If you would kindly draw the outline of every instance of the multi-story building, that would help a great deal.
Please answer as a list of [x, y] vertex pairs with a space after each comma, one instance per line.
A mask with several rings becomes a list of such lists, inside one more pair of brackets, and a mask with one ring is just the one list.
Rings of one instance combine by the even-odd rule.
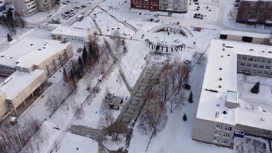
[[159, 10], [164, 11], [176, 12], [185, 13], [188, 11], [189, 1], [187, 0], [159, 0]]
[[142, 9], [144, 10], [157, 11], [159, 10], [159, 0], [131, 0], [131, 8]]
[[44, 12], [49, 10], [53, 8], [53, 6], [54, 8], [56, 4], [56, 0], [37, 0], [37, 4], [39, 11], [43, 11]]
[[238, 73], [262, 76], [267, 77], [272, 77], [272, 47], [264, 45], [239, 42], [223, 40], [212, 40], [209, 55], [200, 98], [192, 138], [196, 140], [223, 146], [230, 147], [233, 142], [233, 137], [245, 134], [268, 138], [272, 139], [272, 112], [262, 110], [258, 108], [254, 109], [254, 108], [249, 109], [245, 99], [241, 100], [239, 95], [237, 81]]
[[272, 1], [270, 0], [242, 0], [240, 3], [237, 16], [236, 21], [242, 23], [246, 23], [263, 24], [272, 25], [272, 10], [271, 12], [272, 6]]
[[145, 10], [156, 11], [160, 10], [161, 11], [177, 12], [184, 13], [188, 11], [189, 0], [131, 0], [131, 8], [141, 9]]
[[30, 16], [40, 11], [45, 12], [43, 11], [47, 11], [51, 9], [55, 6], [56, 2], [56, 0], [12, 0], [12, 2], [17, 12], [21, 14], [26, 16]]
[[26, 16], [30, 16], [38, 12], [38, 8], [36, 2], [36, 0], [12, 0], [12, 2], [17, 12], [22, 15]]

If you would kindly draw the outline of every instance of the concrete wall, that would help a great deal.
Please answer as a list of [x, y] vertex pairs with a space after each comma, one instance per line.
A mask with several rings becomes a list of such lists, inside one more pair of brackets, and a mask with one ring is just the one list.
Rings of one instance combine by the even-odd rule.
[[269, 139], [272, 139], [272, 129], [268, 130], [260, 129], [261, 128], [256, 128], [252, 127], [239, 124], [238, 125], [237, 123], [236, 128], [242, 131], [246, 134], [255, 136], [262, 137]]
[[[195, 140], [197, 140], [203, 142], [215, 144], [217, 145], [229, 147], [232, 143], [233, 142], [233, 138], [235, 127], [236, 126], [231, 125], [214, 122], [206, 120], [204, 120], [196, 118], [195, 123], [195, 125], [192, 138]], [[231, 128], [231, 130], [226, 130], [226, 128]]]
[[2, 121], [4, 119], [5, 115], [8, 111], [7, 104], [6, 105], [6, 100], [7, 96], [6, 93], [2, 92], [4, 93], [1, 93], [0, 98], [0, 121]]
[[14, 98], [12, 99], [6, 99], [9, 100], [11, 103], [12, 101], [13, 106], [16, 108], [21, 104], [22, 104], [25, 99], [31, 95], [31, 93], [39, 87], [43, 83], [47, 80], [47, 77], [45, 72], [44, 71], [41, 75], [34, 80], [23, 90]]
[[16, 68], [11, 67], [2, 65], [0, 65], [0, 76], [7, 77], [9, 76], [16, 71]]

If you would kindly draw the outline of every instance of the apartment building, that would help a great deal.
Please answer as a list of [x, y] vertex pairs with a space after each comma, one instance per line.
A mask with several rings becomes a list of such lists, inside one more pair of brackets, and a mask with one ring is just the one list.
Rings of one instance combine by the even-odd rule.
[[131, 8], [142, 9], [144, 10], [157, 11], [159, 10], [159, 0], [131, 0]]
[[189, 4], [189, 0], [131, 0], [131, 8], [141, 9], [145, 10], [156, 11], [167, 11], [171, 12], [186, 13], [188, 10]]
[[272, 6], [272, 1], [270, 0], [242, 0], [240, 3], [236, 20], [237, 22], [244, 23], [261, 24], [272, 25], [272, 10], [271, 12]]
[[272, 112], [266, 111], [259, 109], [248, 108], [245, 104], [246, 99], [240, 100], [237, 82], [238, 73], [263, 76], [266, 77], [272, 77], [272, 47], [264, 45], [248, 43], [223, 40], [212, 40], [209, 55], [200, 98], [192, 138], [195, 140], [227, 147], [232, 146], [234, 137], [243, 135], [245, 134], [272, 139]]
[[53, 6], [54, 8], [56, 4], [56, 0], [37, 0], [37, 6], [39, 11], [41, 11], [45, 12], [53, 8]]
[[187, 0], [159, 0], [159, 10], [164, 11], [175, 12], [182, 13], [186, 13], [188, 10], [189, 5], [189, 1]]
[[23, 15], [26, 16], [30, 16], [38, 12], [39, 11], [36, 3], [36, 0], [12, 0], [12, 2], [15, 8], [18, 13]]
[[47, 11], [51, 9], [55, 6], [56, 2], [56, 0], [12, 0], [12, 2], [17, 12], [25, 16], [30, 16], [40, 11], [43, 12]]

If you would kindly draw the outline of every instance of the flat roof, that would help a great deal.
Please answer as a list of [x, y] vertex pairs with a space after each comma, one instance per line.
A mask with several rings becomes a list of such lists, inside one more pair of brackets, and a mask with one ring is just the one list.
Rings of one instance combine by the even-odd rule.
[[70, 42], [62, 43], [59, 41], [53, 41], [51, 40], [46, 42], [38, 49], [33, 51], [17, 60], [17, 66], [21, 67], [25, 67], [28, 68], [34, 65], [38, 65], [54, 55], [59, 53], [62, 50], [66, 48], [71, 44]]
[[[206, 70], [202, 87], [202, 90], [200, 98], [199, 105], [197, 113], [197, 117], [206, 120], [210, 120], [228, 124], [233, 125], [235, 124], [235, 110], [225, 107], [225, 103], [227, 91], [237, 91], [237, 76], [236, 78], [237, 72], [237, 55], [233, 53], [229, 52], [225, 52], [218, 50], [216, 44], [220, 43], [216, 41], [212, 41], [208, 58], [207, 63]], [[223, 110], [227, 112], [226, 114], [223, 114]]]
[[254, 33], [252, 32], [240, 31], [224, 30], [220, 32], [222, 33], [221, 34], [229, 35], [244, 36], [248, 37], [261, 38], [268, 38], [271, 36], [268, 34]]
[[[16, 62], [21, 58], [32, 52], [39, 52], [39, 50], [41, 50], [48, 51], [62, 48], [68, 44], [62, 44], [58, 41], [54, 40], [50, 40], [35, 38], [23, 38], [23, 39], [14, 44], [4, 51], [5, 52], [0, 53], [0, 64], [3, 65], [11, 67], [16, 67]], [[41, 59], [44, 53], [44, 51], [41, 55], [41, 53], [33, 53], [31, 54], [40, 55], [36, 57], [31, 56], [32, 59], [30, 60], [36, 61]], [[18, 62], [22, 62], [21, 60]]]
[[251, 127], [259, 128], [271, 131], [272, 129], [272, 113], [263, 112], [261, 111], [247, 110], [239, 108], [237, 108], [237, 115], [236, 120], [237, 124], [238, 124]]
[[84, 37], [88, 36], [88, 31], [87, 29], [83, 29], [77, 28], [66, 26], [60, 26], [58, 27], [54, 30], [51, 32], [51, 34], [56, 35], [66, 35], [78, 37]]
[[[224, 40], [212, 40], [208, 57], [206, 69], [201, 93], [197, 113], [197, 118], [232, 125], [238, 124], [267, 129], [272, 129], [272, 113], [256, 112], [257, 111], [244, 110], [241, 108], [229, 108], [225, 106], [225, 102], [228, 94], [231, 101], [235, 101], [237, 98], [237, 94], [234, 93], [237, 92], [237, 55], [240, 54], [272, 58], [272, 46], [268, 46], [262, 45], [239, 42]], [[263, 121], [262, 118], [265, 118], [270, 121]]]
[[0, 87], [1, 91], [6, 92], [7, 96], [7, 99], [13, 99], [21, 92], [30, 84], [37, 78], [43, 74], [44, 72], [44, 70], [39, 70], [37, 69], [29, 73], [16, 71], [10, 76], [6, 79], [4, 83], [0, 84]]

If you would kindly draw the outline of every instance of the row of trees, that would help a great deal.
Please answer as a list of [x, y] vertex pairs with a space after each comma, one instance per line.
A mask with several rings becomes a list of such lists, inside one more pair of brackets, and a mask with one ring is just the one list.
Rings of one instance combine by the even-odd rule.
[[19, 13], [15, 12], [13, 12], [10, 8], [7, 12], [6, 16], [2, 15], [1, 17], [0, 15], [0, 24], [7, 28], [9, 31], [9, 33], [14, 33], [14, 34], [16, 33], [16, 29], [17, 27], [24, 28], [26, 24], [25, 20], [22, 17]]
[[[38, 120], [31, 118], [29, 119], [24, 121], [24, 123], [17, 123], [17, 124], [13, 126], [6, 122], [3, 123], [0, 128], [0, 151], [10, 151], [14, 152], [23, 151], [28, 151], [33, 152], [33, 150], [37, 150], [38, 152], [42, 151], [40, 149], [40, 145], [46, 138], [46, 133], [41, 133], [40, 129], [39, 131], [40, 124]], [[32, 141], [28, 141], [30, 140], [30, 137]]]
[[143, 108], [139, 117], [139, 122], [138, 127], [142, 132], [146, 134], [151, 133], [155, 136], [157, 132], [161, 131], [164, 127], [167, 121], [167, 105], [171, 113], [178, 109], [182, 107], [185, 103], [184, 98], [183, 84], [188, 82], [190, 62], [181, 62], [174, 61], [174, 62], [163, 67], [162, 73], [158, 79], [150, 85], [150, 90], [146, 97], [146, 102]]

